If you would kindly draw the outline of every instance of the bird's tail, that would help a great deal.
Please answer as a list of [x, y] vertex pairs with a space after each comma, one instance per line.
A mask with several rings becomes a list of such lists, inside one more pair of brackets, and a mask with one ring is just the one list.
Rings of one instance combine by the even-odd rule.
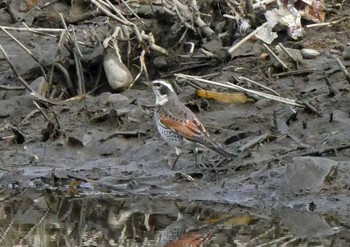
[[216, 152], [222, 156], [227, 159], [233, 159], [237, 156], [232, 153], [228, 152], [219, 146], [219, 145], [209, 138], [208, 137], [207, 144], [210, 144], [206, 146], [212, 150]]

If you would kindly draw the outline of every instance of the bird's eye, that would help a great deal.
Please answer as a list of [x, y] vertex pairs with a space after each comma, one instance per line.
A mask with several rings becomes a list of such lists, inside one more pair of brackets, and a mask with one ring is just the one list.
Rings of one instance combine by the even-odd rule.
[[162, 85], [159, 90], [160, 94], [163, 95], [168, 95], [169, 93], [169, 88], [166, 86]]

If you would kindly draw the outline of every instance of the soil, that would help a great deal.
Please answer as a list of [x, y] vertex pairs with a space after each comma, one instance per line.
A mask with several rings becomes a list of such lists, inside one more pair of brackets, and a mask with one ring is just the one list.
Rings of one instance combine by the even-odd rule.
[[[92, 93], [58, 101], [54, 104], [38, 101], [28, 92], [1, 89], [0, 118], [1, 139], [0, 146], [1, 162], [0, 179], [4, 200], [24, 198], [22, 192], [37, 186], [68, 195], [83, 195], [87, 198], [95, 198], [98, 193], [131, 199], [137, 203], [140, 197], [149, 200], [165, 200], [181, 202], [191, 201], [195, 203], [203, 202], [207, 205], [221, 205], [246, 209], [251, 214], [269, 218], [274, 213], [285, 220], [285, 226], [294, 218], [304, 218], [298, 211], [326, 219], [328, 226], [336, 226], [338, 231], [331, 227], [325, 232], [318, 231], [310, 233], [298, 233], [295, 226], [288, 228], [294, 235], [307, 237], [335, 235], [337, 240], [342, 238], [350, 242], [349, 235], [345, 236], [349, 229], [350, 201], [349, 193], [350, 183], [350, 99], [349, 84], [334, 56], [338, 56], [349, 71], [350, 62], [340, 55], [350, 43], [350, 18], [333, 26], [306, 29], [304, 37], [299, 41], [288, 40], [286, 33], [282, 32], [278, 41], [289, 47], [304, 47], [319, 51], [321, 55], [313, 59], [304, 59], [295, 70], [308, 70], [304, 73], [284, 74], [282, 70], [275, 67], [273, 61], [262, 58], [261, 54], [265, 53], [259, 41], [248, 42], [232, 58], [204, 59], [206, 64], [193, 69], [184, 69], [182, 73], [194, 75], [209, 75], [210, 81], [238, 83], [234, 78], [245, 77], [258, 82], [274, 90], [283, 98], [295, 99], [302, 103], [304, 107], [295, 107], [269, 99], [259, 98], [247, 103], [225, 103], [198, 97], [194, 88], [183, 80], [167, 76], [174, 73], [174, 64], [184, 65], [186, 59], [180, 59], [175, 52], [166, 58], [165, 67], [158, 69], [154, 63], [165, 57], [152, 53], [146, 58], [149, 68], [149, 80], [165, 77], [175, 84], [180, 100], [193, 110], [205, 125], [212, 138], [222, 145], [225, 150], [237, 154], [237, 159], [226, 161], [215, 153], [207, 150], [199, 151], [197, 165], [193, 152], [185, 152], [179, 159], [174, 170], [169, 167], [176, 154], [161, 138], [155, 127], [153, 116], [155, 97], [144, 76], [131, 88], [119, 93], [109, 89], [104, 75], [99, 83], [100, 87]], [[37, 63], [6, 34], [1, 31], [0, 42], [23, 77], [35, 87], [33, 81], [39, 77], [40, 73]], [[56, 37], [46, 37], [27, 32], [12, 33], [33, 52], [49, 68], [58, 53]], [[21, 86], [5, 59], [0, 57], [0, 85]], [[164, 47], [177, 37], [160, 36], [168, 33], [164, 25], [153, 31], [155, 37], [159, 37], [159, 45]], [[85, 76], [94, 78], [100, 68], [93, 61], [84, 60]], [[82, 38], [89, 25], [82, 22], [77, 29], [77, 39]], [[261, 91], [260, 87], [240, 82], [240, 86]], [[350, 13], [350, 4], [345, 2], [341, 13]], [[205, 88], [225, 92], [230, 91], [201, 85]], [[87, 90], [94, 89], [92, 79], [87, 86]], [[135, 76], [139, 71], [134, 67], [129, 70]], [[63, 79], [62, 74], [55, 72], [56, 79]], [[105, 28], [102, 24], [97, 30], [102, 34]], [[269, 73], [274, 74], [282, 73], [282, 75], [269, 77]], [[198, 60], [192, 60], [194, 65], [199, 64]], [[68, 56], [66, 51], [60, 56]], [[123, 48], [127, 43], [120, 42]], [[325, 81], [326, 76], [331, 87]]]

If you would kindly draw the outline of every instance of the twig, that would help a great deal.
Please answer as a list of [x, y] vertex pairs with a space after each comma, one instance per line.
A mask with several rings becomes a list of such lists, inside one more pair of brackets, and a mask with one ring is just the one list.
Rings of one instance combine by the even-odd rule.
[[19, 74], [18, 70], [17, 70], [9, 59], [6, 52], [5, 51], [2, 45], [0, 43], [0, 49], [3, 54], [5, 58], [9, 64], [11, 68], [17, 76], [22, 84], [23, 84], [25, 88], [29, 91], [33, 93], [36, 93], [34, 89], [32, 89], [29, 85]]
[[[243, 44], [256, 34], [262, 29], [266, 27], [269, 24], [266, 22], [264, 23], [253, 31], [253, 32], [249, 34], [244, 38], [236, 44], [230, 48], [228, 52], [231, 53], [232, 53]], [[224, 17], [226, 16], [224, 15], [223, 15]]]
[[308, 102], [306, 101], [298, 101], [298, 103], [303, 104], [307, 107], [306, 108], [317, 114], [317, 115], [321, 117], [322, 115], [323, 114], [319, 111], [313, 106]]
[[4, 32], [11, 38], [23, 49], [37, 62], [42, 72], [42, 74], [47, 81], [47, 76], [45, 71], [42, 65], [41, 66], [41, 61], [27, 48], [16, 38], [2, 27], [1, 25], [0, 28], [3, 32]]
[[269, 91], [278, 96], [280, 96], [279, 93], [278, 93], [272, 89], [266, 86], [252, 80], [241, 76], [237, 78], [240, 80], [244, 80], [249, 82], [260, 87]]
[[256, 9], [262, 7], [260, 6], [264, 6], [267, 5], [276, 1], [277, 0], [262, 0], [260, 1], [261, 0], [257, 1], [254, 5], [253, 3], [253, 9]]
[[107, 137], [104, 138], [99, 141], [102, 142], [103, 142], [107, 140], [120, 135], [128, 137], [138, 137], [138, 139], [141, 135], [145, 135], [146, 133], [147, 132], [139, 131], [118, 131], [113, 133]]
[[201, 19], [200, 14], [196, 0], [189, 0], [188, 3], [188, 4], [192, 10], [193, 18], [194, 22], [201, 30], [203, 34], [205, 34], [206, 37], [209, 37], [216, 33]]
[[[128, 26], [132, 27], [134, 33], [139, 43], [143, 46], [147, 45], [146, 44], [145, 40], [140, 31], [136, 25], [125, 18], [120, 12], [121, 11], [116, 8], [111, 4], [112, 5], [110, 5], [101, 0], [91, 0], [91, 2], [95, 4], [97, 8], [98, 8], [108, 16], [116, 20], [122, 24]], [[160, 52], [167, 55], [167, 51], [163, 48], [159, 46], [154, 43], [154, 40], [148, 39], [149, 43], [149, 48], [156, 51]], [[118, 16], [117, 16], [113, 14], [107, 9], [103, 6], [107, 6], [110, 7], [115, 11]]]
[[290, 53], [284, 46], [282, 43], [277, 44], [279, 45], [279, 46], [282, 50], [283, 51], [285, 52], [287, 56], [291, 58], [294, 62], [294, 63], [298, 64], [298, 62]]
[[339, 94], [340, 93], [331, 83], [328, 77], [326, 76], [325, 75], [324, 80], [325, 80], [328, 87], [330, 91], [330, 95], [333, 96], [335, 96]]
[[73, 49], [73, 53], [75, 64], [77, 76], [78, 83], [79, 95], [81, 95], [85, 93], [85, 85], [83, 81], [84, 79], [82, 69], [81, 61], [78, 57], [77, 53], [78, 53], [74, 47]]
[[24, 124], [27, 120], [35, 114], [41, 111], [38, 109], [36, 109], [32, 111], [27, 115], [25, 117], [20, 123], [20, 125]]
[[218, 82], [211, 81], [209, 80], [203, 79], [197, 76], [193, 76], [182, 74], [175, 74], [176, 77], [179, 77], [185, 79], [198, 81], [209, 84], [223, 87], [240, 91], [257, 95], [266, 98], [291, 105], [301, 107], [305, 107], [305, 105], [303, 104], [298, 103], [296, 100], [292, 100], [287, 98], [283, 98], [278, 96], [273, 95], [257, 91], [238, 86], [229, 82], [222, 83]]
[[307, 28], [314, 28], [327, 26], [331, 26], [338, 23], [343, 21], [349, 19], [349, 17], [345, 17], [338, 20], [329, 22], [319, 23], [311, 24], [304, 26]]
[[336, 61], [338, 64], [342, 72], [345, 76], [345, 77], [350, 84], [350, 76], [346, 68], [342, 63], [338, 57], [334, 58], [336, 59]]
[[102, 11], [98, 10], [100, 9], [96, 9], [94, 10], [93, 10], [83, 13], [79, 15], [69, 15], [64, 17], [66, 23], [71, 24], [72, 24], [84, 21], [85, 20], [89, 20], [93, 18], [95, 18], [101, 15], [102, 15]]
[[290, 76], [293, 75], [297, 75], [313, 73], [314, 72], [318, 70], [316, 69], [305, 69], [303, 70], [297, 70], [284, 72], [273, 74], [273, 77]]
[[196, 181], [195, 180], [193, 177], [188, 174], [187, 174], [183, 172], [178, 172], [175, 174], [181, 177], [182, 176], [188, 180], [186, 181], [192, 182]]
[[[168, 77], [173, 76], [174, 73], [183, 72], [181, 71], [186, 71], [199, 68], [207, 66], [211, 66], [212, 64], [212, 62], [203, 62], [201, 63], [196, 63], [192, 65], [186, 67], [186, 66], [181, 68], [170, 71], [169, 74], [167, 74], [160, 77], [163, 78], [164, 78]], [[182, 65], [184, 65], [183, 63]]]
[[134, 81], [129, 87], [130, 89], [141, 75], [144, 70], [145, 72], [146, 78], [148, 78], [147, 65], [146, 67], [145, 60], [145, 56], [146, 52], [144, 48], [141, 53], [139, 58], [140, 62], [140, 71], [136, 77], [135, 77]]
[[241, 152], [242, 152], [260, 143], [266, 139], [272, 134], [270, 133], [272, 132], [268, 131], [267, 132], [261, 135], [256, 137], [249, 141], [245, 144], [240, 147], [239, 147], [238, 151]]
[[[141, 23], [145, 25], [144, 21], [140, 18], [134, 10], [127, 4], [125, 0], [121, 0], [123, 3], [128, 9]], [[108, 0], [106, 0], [110, 6], [113, 6], [113, 10], [115, 8], [113, 4]]]
[[56, 104], [55, 103], [43, 97], [37, 93], [34, 89], [30, 87], [26, 81], [22, 78], [18, 71], [12, 63], [7, 55], [7, 54], [2, 45], [0, 43], [0, 50], [3, 54], [5, 58], [9, 64], [11, 68], [14, 72], [20, 81], [27, 90], [31, 92], [31, 94], [39, 100], [52, 104]]
[[[277, 238], [261, 244], [257, 245], [255, 245], [255, 247], [259, 247], [276, 246], [280, 246], [281, 243], [281, 242], [294, 237], [293, 236], [292, 234], [288, 234], [288, 235]], [[278, 244], [279, 242], [280, 244]]]
[[319, 150], [314, 150], [305, 152], [300, 154], [300, 156], [318, 156], [322, 154], [329, 153], [335, 153], [346, 149], [350, 149], [350, 144], [344, 144], [339, 146], [326, 148]]
[[167, 50], [155, 44], [155, 40], [153, 34], [151, 33], [150, 32], [147, 36], [143, 30], [141, 33], [141, 35], [142, 39], [148, 42], [148, 45], [150, 49], [157, 51], [165, 55], [169, 55], [168, 54]]
[[288, 70], [288, 66], [275, 54], [265, 43], [263, 45], [264, 47], [277, 62], [280, 63], [285, 70]]
[[11, 234], [10, 230], [12, 229], [15, 221], [13, 217], [6, 228], [5, 229], [5, 225], [3, 225], [2, 234], [0, 238], [0, 243], [2, 243], [6, 238], [6, 237], [8, 234], [9, 233]]
[[[105, 4], [103, 1], [97, 0], [91, 0], [92, 3], [95, 4], [98, 9], [99, 9], [105, 14], [113, 19], [114, 19], [119, 22], [125, 25], [130, 25], [129, 21], [126, 20], [122, 18], [120, 18], [114, 15], [107, 9], [101, 5], [101, 1], [102, 2]], [[120, 11], [116, 12], [119, 13], [119, 12]]]
[[50, 119], [48, 117], [39, 105], [34, 101], [33, 103], [42, 114], [47, 121], [48, 122], [50, 123]]
[[73, 54], [73, 58], [75, 63], [78, 85], [78, 94], [81, 95], [85, 93], [85, 89], [84, 78], [82, 68], [81, 59], [83, 55], [82, 54], [78, 46], [77, 41], [75, 35], [74, 29], [72, 26], [73, 32], [73, 36], [68, 32], [68, 28], [62, 13], [59, 13], [62, 23], [65, 29], [65, 34], [67, 35], [69, 42], [69, 44], [73, 46], [71, 49]]
[[[46, 210], [41, 217], [37, 223], [29, 229], [29, 230], [24, 236], [19, 239], [19, 245], [23, 246], [28, 238], [30, 237], [28, 236], [33, 236], [33, 231], [38, 228], [47, 217], [50, 210], [47, 207]], [[38, 203], [38, 201], [34, 201], [34, 207], [36, 206], [35, 203]]]
[[320, 27], [331, 26], [333, 25], [329, 22], [325, 22], [323, 23], [319, 23], [311, 24], [304, 26], [307, 28], [315, 28]]
[[56, 62], [55, 64], [54, 62], [54, 66], [62, 72], [64, 76], [65, 80], [67, 84], [68, 89], [70, 94], [73, 95], [73, 89], [74, 89], [72, 81], [68, 72], [64, 66], [60, 63]]
[[42, 32], [36, 30], [31, 28], [32, 27], [26, 26], [28, 25], [24, 22], [22, 23], [28, 30], [28, 31], [39, 35], [43, 35], [51, 37], [56, 38], [56, 35], [52, 34], [50, 34]]
[[78, 54], [80, 59], [84, 56], [83, 55], [79, 47], [77, 42], [76, 33], [73, 26], [72, 25], [73, 32], [72, 30], [73, 38], [74, 39], [72, 39], [74, 47]]
[[24, 90], [27, 88], [20, 86], [12, 86], [0, 85], [0, 89], [4, 90], [13, 91], [19, 91]]
[[39, 32], [56, 32], [60, 33], [66, 29], [54, 28], [32, 28], [32, 27], [28, 29], [28, 28], [13, 27], [1, 26], [0, 27], [5, 30], [22, 31]]

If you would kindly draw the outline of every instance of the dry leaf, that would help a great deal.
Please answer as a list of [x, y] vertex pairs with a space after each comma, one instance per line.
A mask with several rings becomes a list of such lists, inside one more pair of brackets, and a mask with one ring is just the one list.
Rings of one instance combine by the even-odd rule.
[[234, 93], [224, 93], [211, 91], [205, 90], [197, 90], [197, 95], [200, 97], [208, 99], [214, 99], [221, 102], [230, 103], [247, 103], [255, 101], [242, 92]]
[[234, 226], [241, 225], [249, 225], [252, 221], [254, 218], [250, 215], [242, 215], [231, 218], [225, 221], [225, 219], [226, 218], [230, 217], [230, 215], [225, 214], [216, 218], [212, 218], [206, 221], [206, 223], [217, 223], [221, 221], [224, 221], [223, 224], [226, 225], [230, 225]]

